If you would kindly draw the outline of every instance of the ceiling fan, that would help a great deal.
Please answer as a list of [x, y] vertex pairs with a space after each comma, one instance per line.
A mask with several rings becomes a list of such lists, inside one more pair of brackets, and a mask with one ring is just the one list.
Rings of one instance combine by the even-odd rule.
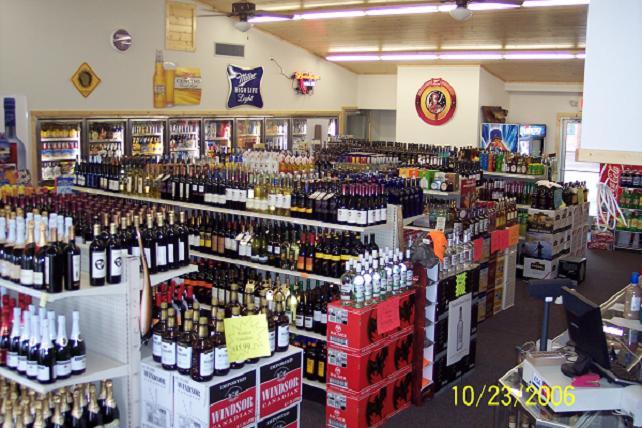
[[256, 10], [256, 5], [246, 0], [243, 1], [232, 3], [232, 9], [230, 13], [218, 13], [218, 12], [209, 14], [197, 15], [200, 17], [237, 17], [238, 19], [234, 24], [236, 29], [242, 32], [246, 32], [253, 26], [247, 19], [255, 17], [275, 17], [287, 19], [291, 19], [295, 16], [291, 14], [285, 14], [274, 12]]
[[455, 4], [457, 7], [449, 11], [450, 16], [458, 21], [465, 21], [472, 17], [472, 11], [468, 8], [468, 4], [471, 3], [479, 4], [482, 3], [501, 4], [505, 4], [511, 6], [521, 6], [524, 0], [453, 0], [440, 0], [444, 3]]

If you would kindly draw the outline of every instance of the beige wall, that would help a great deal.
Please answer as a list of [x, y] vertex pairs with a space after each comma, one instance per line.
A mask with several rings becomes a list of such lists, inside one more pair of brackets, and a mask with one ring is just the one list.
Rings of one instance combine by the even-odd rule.
[[361, 109], [370, 109], [393, 110], [396, 108], [397, 75], [358, 75], [357, 107]]
[[[480, 81], [480, 66], [399, 66], [397, 76], [397, 102], [396, 139], [403, 142], [463, 146], [478, 145]], [[457, 99], [457, 109], [452, 119], [444, 125], [438, 126], [432, 126], [424, 122], [418, 115], [415, 108], [415, 95], [422, 85], [429, 79], [438, 77], [447, 80], [455, 90]]]
[[[164, 0], [63, 0], [47, 1], [25, 0], [1, 0], [0, 5], [0, 93], [25, 94], [31, 110], [132, 110], [152, 108], [152, 80], [155, 50], [164, 48]], [[229, 63], [245, 66], [263, 66], [265, 70], [262, 88], [265, 110], [339, 110], [343, 106], [356, 104], [357, 76], [351, 72], [272, 36], [254, 29], [242, 34], [233, 28], [232, 21], [226, 18], [199, 18], [197, 24], [197, 49], [195, 53], [165, 51], [165, 60], [173, 61], [182, 66], [200, 67], [203, 79], [202, 104], [197, 109], [224, 110], [228, 91], [226, 67]], [[277, 66], [269, 60], [275, 58], [288, 74], [294, 71], [308, 71], [322, 76], [313, 96], [297, 96], [292, 88], [292, 82], [281, 75]], [[70, 78], [80, 64], [87, 61], [103, 81], [88, 98], [82, 97], [71, 84]], [[123, 27], [133, 34], [133, 46], [125, 54], [115, 51], [109, 44], [111, 31]], [[214, 42], [246, 44], [246, 57], [240, 59], [214, 56]]]
[[507, 122], [512, 123], [535, 124], [547, 124], [547, 135], [544, 148], [546, 153], [559, 153], [559, 132], [557, 121], [558, 113], [578, 113], [580, 110], [580, 103], [581, 93], [565, 92], [510, 92], [508, 108], [509, 112]]

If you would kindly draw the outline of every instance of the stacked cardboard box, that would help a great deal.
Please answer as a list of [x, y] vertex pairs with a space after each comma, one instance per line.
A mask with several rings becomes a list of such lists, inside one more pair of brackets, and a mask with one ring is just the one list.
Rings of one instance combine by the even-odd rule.
[[415, 291], [411, 290], [399, 295], [399, 327], [379, 335], [377, 324], [378, 310], [382, 304], [373, 305], [363, 308], [355, 308], [343, 306], [338, 302], [328, 305], [328, 332], [326, 425], [332, 427], [367, 427], [382, 424], [387, 418], [409, 406], [411, 393], [411, 372], [414, 335], [415, 299]]
[[256, 426], [268, 428], [280, 426], [297, 427], [299, 418], [299, 403], [302, 398], [302, 349], [291, 347], [285, 352], [276, 354], [272, 357], [260, 359], [257, 364], [247, 365], [241, 369], [231, 371], [225, 377], [215, 377], [211, 381], [200, 383], [173, 371], [165, 371], [150, 357], [141, 362], [142, 427], [158, 428], [191, 426], [198, 427], [243, 427]]

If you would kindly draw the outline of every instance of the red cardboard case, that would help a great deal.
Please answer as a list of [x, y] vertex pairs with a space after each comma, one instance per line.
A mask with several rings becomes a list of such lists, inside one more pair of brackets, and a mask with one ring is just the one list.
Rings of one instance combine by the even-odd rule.
[[302, 353], [297, 353], [293, 355], [289, 355], [268, 364], [262, 365], [259, 369], [259, 377], [258, 381], [259, 385], [259, 418], [264, 418], [289, 406], [302, 400]]

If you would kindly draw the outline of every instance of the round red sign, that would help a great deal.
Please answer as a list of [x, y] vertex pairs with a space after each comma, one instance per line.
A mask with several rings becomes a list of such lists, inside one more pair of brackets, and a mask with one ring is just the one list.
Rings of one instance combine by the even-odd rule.
[[428, 124], [438, 126], [448, 122], [454, 114], [456, 107], [456, 95], [454, 90], [448, 82], [440, 78], [433, 78], [424, 83], [417, 93], [415, 100], [416, 110], [420, 118]]

